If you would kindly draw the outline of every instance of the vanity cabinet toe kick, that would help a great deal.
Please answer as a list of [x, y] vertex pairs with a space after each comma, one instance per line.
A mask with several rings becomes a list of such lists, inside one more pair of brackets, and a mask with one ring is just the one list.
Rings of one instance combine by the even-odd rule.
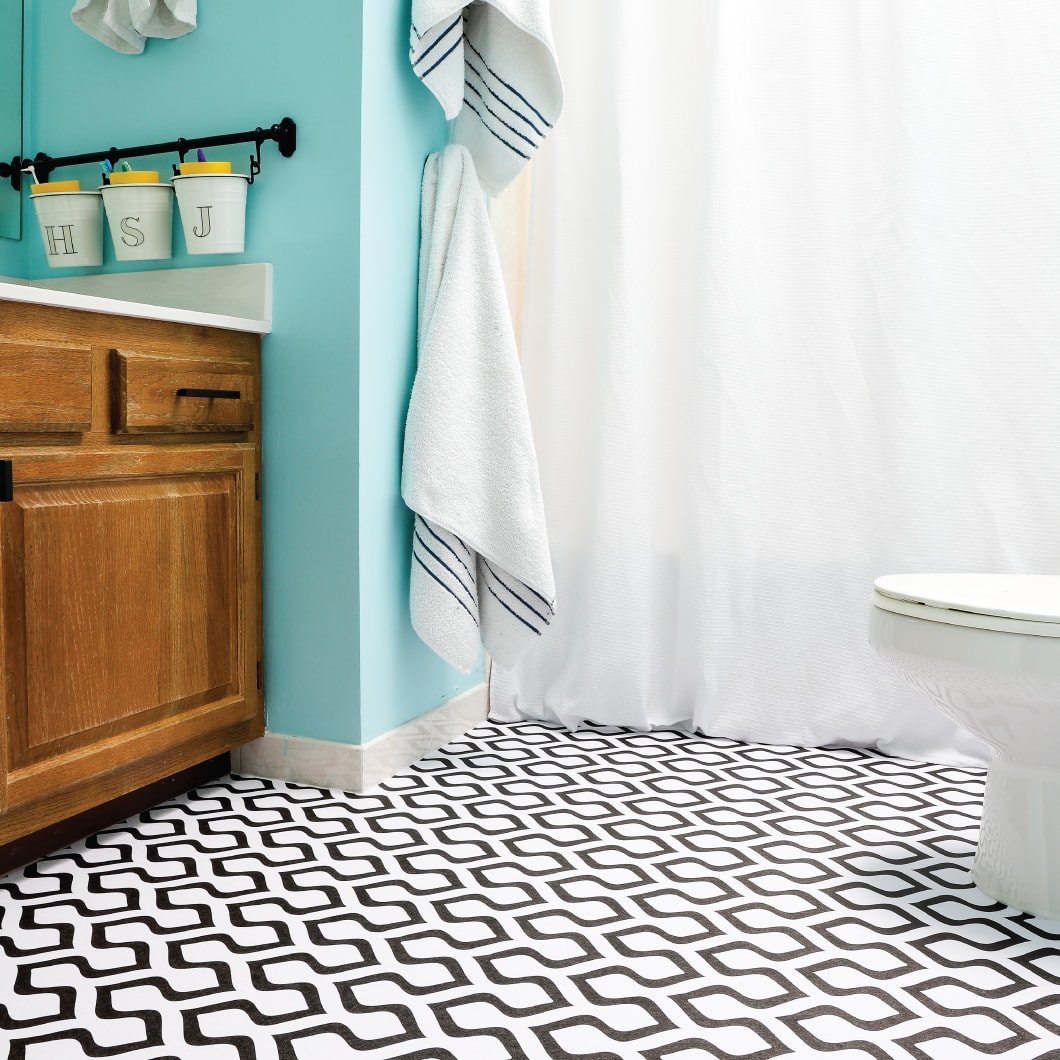
[[260, 493], [260, 341], [257, 334], [0, 301], [0, 705], [0, 872], [4, 846], [216, 757], [263, 733]]

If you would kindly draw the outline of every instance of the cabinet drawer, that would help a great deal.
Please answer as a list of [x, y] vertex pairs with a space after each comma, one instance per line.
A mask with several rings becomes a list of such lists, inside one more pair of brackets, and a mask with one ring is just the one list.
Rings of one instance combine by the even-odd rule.
[[112, 427], [117, 433], [133, 434], [163, 432], [247, 432], [254, 428], [257, 397], [257, 377], [254, 366], [248, 363], [205, 359], [189, 359], [111, 350], [112, 393]]
[[38, 343], [0, 339], [0, 432], [87, 432], [91, 426], [92, 384], [90, 347], [53, 343]]

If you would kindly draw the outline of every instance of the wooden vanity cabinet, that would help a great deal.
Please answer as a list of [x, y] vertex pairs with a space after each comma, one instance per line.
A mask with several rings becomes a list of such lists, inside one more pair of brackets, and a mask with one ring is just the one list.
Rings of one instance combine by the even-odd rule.
[[0, 460], [11, 460], [12, 498], [0, 507], [0, 845], [89, 810], [243, 744], [264, 732], [261, 672], [259, 338], [247, 333], [0, 301]]

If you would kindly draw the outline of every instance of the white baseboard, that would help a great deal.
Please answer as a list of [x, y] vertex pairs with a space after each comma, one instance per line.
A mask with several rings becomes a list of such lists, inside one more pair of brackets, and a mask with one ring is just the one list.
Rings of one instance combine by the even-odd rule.
[[488, 711], [487, 683], [483, 683], [413, 720], [364, 744], [356, 745], [271, 732], [231, 752], [233, 772], [242, 775], [284, 780], [360, 793], [364, 792], [459, 736], [486, 719]]

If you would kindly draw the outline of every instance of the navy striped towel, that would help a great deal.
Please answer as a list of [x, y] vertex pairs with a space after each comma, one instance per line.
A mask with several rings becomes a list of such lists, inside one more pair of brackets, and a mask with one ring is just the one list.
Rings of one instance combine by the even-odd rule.
[[483, 189], [496, 196], [515, 178], [557, 120], [562, 106], [562, 86], [551, 33], [548, 0], [491, 0], [465, 5], [464, 0], [413, 0], [409, 55], [414, 71], [440, 101], [447, 119], [455, 122], [451, 140], [469, 148]]
[[483, 645], [500, 666], [511, 665], [542, 635], [554, 615], [555, 589], [536, 457], [517, 350], [496, 249], [474, 164], [467, 148], [454, 144], [427, 158], [423, 180], [419, 296], [418, 361], [405, 431], [401, 496], [415, 515], [412, 543], [410, 604], [413, 628], [428, 646], [462, 672], [470, 671]]

